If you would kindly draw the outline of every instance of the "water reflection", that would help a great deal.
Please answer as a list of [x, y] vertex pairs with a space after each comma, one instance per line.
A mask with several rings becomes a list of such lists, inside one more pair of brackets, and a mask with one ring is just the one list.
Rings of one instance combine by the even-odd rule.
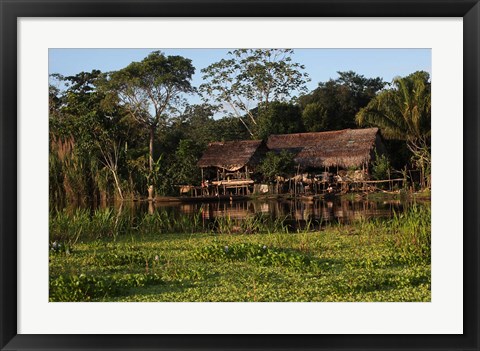
[[320, 220], [325, 221], [336, 221], [345, 223], [357, 220], [378, 217], [391, 217], [394, 212], [402, 212], [407, 205], [398, 200], [380, 201], [358, 200], [333, 199], [329, 200], [303, 201], [299, 200], [246, 201], [195, 203], [174, 203], [168, 202], [146, 203], [146, 202], [123, 204], [123, 211], [131, 211], [133, 215], [141, 215], [158, 211], [165, 211], [173, 217], [190, 216], [200, 213], [204, 220], [212, 220], [218, 217], [228, 217], [239, 220], [260, 213], [275, 218], [283, 218], [287, 217], [293, 220], [300, 221]]

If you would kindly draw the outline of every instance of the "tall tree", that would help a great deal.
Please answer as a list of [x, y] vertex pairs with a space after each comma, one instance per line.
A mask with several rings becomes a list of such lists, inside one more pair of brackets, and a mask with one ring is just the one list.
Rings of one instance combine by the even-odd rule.
[[337, 71], [339, 76], [336, 80], [337, 83], [341, 85], [349, 88], [350, 92], [355, 99], [358, 106], [364, 106], [375, 96], [377, 92], [384, 88], [387, 84], [383, 79], [379, 77], [373, 78], [368, 78], [353, 71]]
[[[305, 84], [309, 76], [303, 72], [305, 66], [292, 61], [293, 49], [238, 49], [228, 53], [229, 58], [222, 60], [202, 69], [204, 84], [200, 85], [200, 90], [204, 97], [212, 100], [216, 103], [222, 104], [233, 115], [239, 118], [252, 137], [258, 124], [255, 114], [251, 110], [261, 105], [267, 107], [271, 101], [285, 101], [296, 91], [306, 91]], [[243, 116], [247, 117], [251, 123], [244, 122]]]
[[66, 89], [61, 92], [59, 88], [50, 90], [50, 119], [51, 145], [52, 149], [62, 149], [68, 144], [71, 150], [68, 155], [62, 155], [63, 173], [67, 176], [66, 183], [71, 185], [71, 193], [77, 193], [79, 197], [92, 199], [99, 190], [106, 191], [108, 186], [108, 177], [102, 169], [102, 165], [112, 173], [119, 197], [123, 198], [118, 169], [121, 141], [126, 139], [125, 130], [122, 130], [122, 122], [125, 112], [117, 105], [110, 103], [101, 87], [105, 84], [106, 75], [98, 70], [94, 70], [90, 72], [81, 72], [75, 75], [66, 77], [55, 75], [51, 78], [58, 80]]
[[213, 117], [217, 110], [214, 106], [206, 104], [202, 104], [198, 105], [188, 105], [180, 118], [179, 123], [176, 127], [182, 131], [183, 138], [193, 140], [198, 145], [205, 148], [209, 142], [216, 141], [220, 132], [215, 125], [216, 120]]
[[234, 117], [230, 116], [226, 116], [220, 119], [215, 120], [214, 127], [216, 131], [216, 140], [227, 141], [247, 139], [252, 135], [248, 131], [241, 122], [241, 118]]
[[180, 141], [179, 145], [174, 155], [174, 163], [170, 169], [169, 173], [169, 177], [175, 185], [186, 184], [199, 184], [201, 180], [200, 171], [196, 165], [201, 155], [201, 151], [194, 141], [189, 139], [185, 139]]
[[[176, 111], [181, 103], [183, 93], [190, 93], [195, 91], [190, 82], [195, 70], [190, 60], [180, 56], [165, 56], [161, 51], [155, 51], [139, 62], [133, 62], [121, 70], [111, 73], [110, 78], [110, 84], [119, 100], [133, 118], [149, 130], [149, 169], [150, 175], [149, 179], [153, 179], [154, 166], [153, 151], [155, 135], [159, 127], [163, 127], [167, 124], [172, 112]], [[153, 199], [154, 193], [153, 184], [148, 184], [148, 191], [149, 199]]]
[[381, 78], [367, 78], [352, 71], [338, 72], [339, 78], [325, 82], [320, 82], [318, 87], [310, 94], [301, 97], [297, 100], [302, 108], [302, 116], [304, 125], [307, 131], [313, 132], [318, 131], [333, 130], [356, 127], [355, 114], [371, 100], [386, 84]]
[[356, 116], [357, 122], [361, 125], [373, 125], [382, 129], [382, 135], [387, 138], [405, 140], [413, 143], [430, 136], [431, 126], [431, 86], [428, 72], [418, 71], [405, 77], [398, 77], [393, 80], [392, 88], [379, 93], [365, 108], [362, 108]]
[[357, 122], [361, 125], [367, 125], [376, 126], [380, 128], [384, 137], [389, 139], [393, 139], [406, 141], [407, 145], [413, 156], [413, 162], [417, 165], [421, 172], [421, 178], [424, 183], [429, 174], [431, 160], [430, 151], [431, 121], [431, 88], [430, 77], [428, 73], [423, 71], [417, 71], [405, 77], [400, 77], [393, 79], [392, 88], [381, 92], [364, 108], [360, 110], [356, 117]]
[[257, 133], [255, 135], [256, 138], [261, 139], [267, 139], [270, 134], [284, 134], [304, 132], [301, 114], [299, 106], [290, 103], [274, 101], [266, 107], [261, 106], [258, 111], [258, 115], [257, 119], [258, 123]]

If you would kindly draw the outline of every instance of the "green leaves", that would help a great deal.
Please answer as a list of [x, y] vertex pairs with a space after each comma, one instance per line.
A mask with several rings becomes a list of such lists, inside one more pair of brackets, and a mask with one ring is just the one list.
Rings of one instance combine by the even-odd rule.
[[252, 126], [244, 125], [252, 135], [255, 131], [257, 121], [251, 110], [262, 104], [266, 107], [272, 101], [286, 101], [295, 92], [306, 91], [305, 83], [309, 79], [307, 74], [303, 72], [305, 66], [292, 62], [293, 49], [238, 49], [228, 53], [230, 59], [223, 59], [202, 70], [204, 83], [200, 87], [200, 92], [206, 100], [211, 100], [222, 105], [226, 104], [225, 110], [238, 117], [247, 116]]
[[431, 122], [431, 86], [429, 74], [423, 71], [418, 71], [407, 76], [395, 78], [392, 84], [392, 88], [381, 92], [364, 108], [357, 113], [356, 118], [359, 125], [367, 125], [379, 127], [383, 136], [388, 139], [404, 140], [412, 156], [411, 160], [414, 167], [420, 170], [420, 184], [421, 188], [429, 187], [431, 161], [430, 148]]
[[285, 102], [274, 101], [266, 106], [263, 105], [258, 108], [257, 124], [258, 122], [257, 131], [255, 136], [256, 138], [265, 140], [272, 134], [285, 134], [303, 132], [303, 125], [299, 106]]
[[178, 103], [181, 103], [180, 99], [180, 94], [193, 92], [194, 90], [190, 82], [195, 70], [190, 60], [179, 56], [166, 56], [159, 51], [155, 51], [139, 62], [133, 62], [126, 67], [110, 74], [110, 88], [117, 94], [119, 99], [124, 106], [136, 120], [144, 124], [155, 127], [164, 122], [169, 118], [168, 113], [178, 109]]
[[[431, 225], [430, 210], [425, 206], [417, 205], [391, 219], [367, 219], [349, 224], [330, 224], [320, 230], [302, 234], [275, 232], [269, 234], [262, 231], [246, 234], [205, 233], [201, 223], [192, 231], [181, 223], [176, 223], [168, 213], [149, 215], [129, 225], [127, 235], [120, 236], [114, 241], [109, 238], [85, 240], [77, 244], [69, 255], [61, 249], [49, 254], [50, 301], [310, 301], [430, 301], [430, 249]], [[97, 219], [109, 215], [98, 214]]]
[[235, 261], [246, 261], [265, 266], [281, 266], [296, 270], [310, 270], [315, 264], [308, 255], [291, 250], [272, 248], [264, 244], [240, 243], [238, 244], [224, 246], [217, 244], [196, 250], [195, 255], [198, 259], [216, 261], [224, 259]]
[[260, 171], [265, 178], [270, 181], [275, 181], [277, 176], [286, 177], [294, 173], [294, 155], [286, 150], [283, 150], [279, 153], [277, 153], [272, 151], [268, 152], [259, 167]]
[[374, 179], [381, 180], [390, 179], [391, 169], [389, 158], [385, 155], [384, 154], [380, 155], [375, 151], [375, 158], [372, 164], [372, 175]]
[[383, 89], [386, 83], [380, 78], [367, 78], [352, 71], [338, 72], [339, 78], [325, 82], [320, 82], [318, 88], [309, 94], [300, 97], [298, 100], [303, 109], [302, 116], [304, 125], [306, 130], [312, 132], [350, 128], [356, 128], [355, 118], [355, 114], [371, 100], [379, 90]]
[[329, 116], [327, 108], [322, 104], [318, 102], [313, 102], [306, 105], [302, 113], [302, 118], [306, 131], [310, 132], [314, 132], [328, 130], [329, 126]]
[[[159, 127], [165, 128], [171, 119], [173, 114], [179, 111], [180, 107], [185, 103], [182, 94], [195, 92], [190, 82], [195, 71], [191, 60], [178, 56], [165, 56], [161, 51], [155, 51], [139, 62], [133, 62], [126, 67], [110, 74], [108, 85], [111, 93], [116, 95], [119, 102], [133, 118], [149, 131], [149, 170], [147, 187], [153, 187], [157, 185], [153, 180], [158, 172], [154, 168], [154, 149], [155, 135]], [[149, 196], [154, 197], [153, 191]]]
[[415, 140], [429, 135], [431, 127], [430, 125], [431, 113], [431, 86], [428, 73], [420, 71], [403, 78], [395, 78], [390, 89], [381, 92], [364, 108], [360, 110], [356, 117], [357, 122], [361, 125], [367, 125], [376, 126], [380, 128], [384, 137], [393, 139], [410, 140]]
[[125, 292], [130, 288], [137, 287], [142, 287], [154, 284], [158, 284], [162, 283], [161, 279], [155, 274], [145, 274], [140, 273], [136, 274], [111, 275], [103, 276], [94, 276], [85, 274], [65, 276], [61, 275], [54, 279], [50, 279], [49, 292], [49, 300], [58, 302], [63, 301], [71, 302], [80, 301], [91, 301], [96, 299], [109, 297], [121, 294]]
[[181, 140], [174, 156], [175, 162], [169, 170], [168, 175], [174, 184], [198, 184], [201, 180], [200, 170], [196, 165], [201, 153], [201, 149], [192, 140]]

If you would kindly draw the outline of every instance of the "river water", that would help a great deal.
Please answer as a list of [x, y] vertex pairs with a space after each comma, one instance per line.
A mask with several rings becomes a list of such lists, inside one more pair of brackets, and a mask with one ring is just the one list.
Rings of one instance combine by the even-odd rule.
[[[153, 203], [139, 202], [122, 203], [120, 210], [128, 212], [136, 216], [142, 216], [146, 213], [152, 213], [156, 211], [166, 212], [171, 216], [177, 218], [184, 216], [192, 216], [198, 214], [205, 220], [213, 220], [218, 217], [229, 217], [238, 221], [257, 214], [269, 216], [273, 219], [280, 218], [286, 218], [296, 221], [314, 221], [347, 223], [356, 220], [372, 218], [388, 218], [394, 214], [404, 211], [408, 204], [399, 200], [350, 200], [338, 198], [330, 200], [313, 200], [309, 201], [297, 200], [269, 200], [225, 201], [200, 203], [160, 202]], [[114, 209], [119, 210], [120, 205], [116, 204]]]

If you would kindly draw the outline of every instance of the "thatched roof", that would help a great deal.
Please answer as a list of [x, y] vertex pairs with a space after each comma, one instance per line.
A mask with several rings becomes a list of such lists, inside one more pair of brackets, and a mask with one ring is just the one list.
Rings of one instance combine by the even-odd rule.
[[274, 150], [288, 150], [295, 153], [295, 162], [303, 167], [325, 167], [338, 166], [343, 168], [358, 167], [365, 163], [370, 162], [375, 156], [375, 148], [379, 148], [378, 152], [382, 154], [384, 147], [379, 132], [378, 128], [369, 128], [365, 129], [350, 129], [335, 131], [308, 133], [303, 133], [276, 135], [271, 135], [267, 142], [267, 148]]
[[226, 169], [230, 171], [235, 171], [245, 166], [245, 165], [256, 164], [260, 161], [262, 155], [266, 150], [264, 143], [260, 140], [244, 140], [240, 141], [214, 142], [210, 143], [197, 164], [200, 168], [213, 167], [217, 167]]

